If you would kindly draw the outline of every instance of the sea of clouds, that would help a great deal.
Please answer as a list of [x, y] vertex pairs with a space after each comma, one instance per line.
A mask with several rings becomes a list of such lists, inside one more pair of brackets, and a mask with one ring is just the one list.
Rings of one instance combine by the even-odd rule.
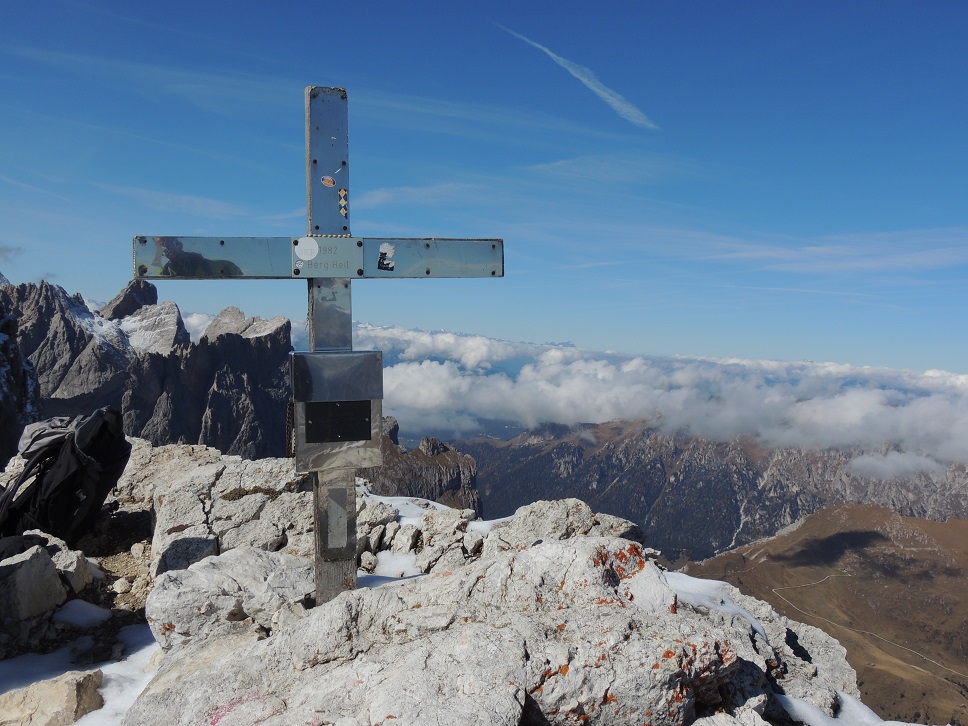
[[[818, 362], [647, 356], [585, 350], [566, 344], [521, 343], [440, 331], [430, 332], [357, 323], [354, 329], [354, 349], [384, 351], [384, 413], [398, 418], [403, 436], [437, 435], [446, 438], [461, 438], [495, 430], [495, 421], [526, 429], [542, 423], [599, 423], [611, 420], [642, 420], [668, 433], [684, 432], [720, 442], [746, 434], [771, 447], [867, 449], [871, 452], [856, 457], [851, 465], [856, 474], [882, 479], [941, 472], [949, 465], [968, 463], [968, 376], [937, 370], [919, 371]], [[186, 317], [196, 339], [212, 316]], [[294, 347], [305, 349], [305, 329], [293, 324]]]
[[873, 452], [856, 458], [852, 465], [856, 473], [878, 478], [940, 472], [949, 464], [968, 462], [968, 376], [939, 371], [923, 372], [828, 363], [648, 356], [589, 351], [565, 345], [517, 343], [478, 336], [356, 324], [353, 348], [384, 350], [384, 413], [398, 418], [403, 432], [436, 431], [464, 437], [485, 430], [487, 421], [508, 421], [527, 428], [543, 422], [596, 423], [617, 419], [643, 420], [667, 432], [682, 431], [722, 442], [743, 434], [755, 436], [766, 446], [865, 448]]

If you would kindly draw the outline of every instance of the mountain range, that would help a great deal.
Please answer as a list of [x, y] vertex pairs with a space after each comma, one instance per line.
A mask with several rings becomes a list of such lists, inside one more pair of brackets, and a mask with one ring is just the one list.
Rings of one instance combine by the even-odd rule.
[[101, 406], [112, 406], [123, 413], [125, 432], [158, 444], [199, 442], [249, 459], [282, 454], [285, 446], [285, 415], [288, 396], [289, 320], [280, 317], [267, 321], [245, 317], [238, 308], [227, 308], [210, 325], [197, 344], [192, 342], [175, 303], [159, 303], [154, 285], [135, 279], [114, 300], [92, 311], [83, 298], [47, 281], [0, 287], [0, 306], [18, 322], [17, 339], [21, 355], [32, 364], [38, 387], [40, 417], [85, 414]]
[[455, 442], [455, 447], [477, 459], [478, 483], [487, 517], [509, 516], [518, 507], [535, 500], [579, 497], [598, 510], [634, 521], [648, 534], [648, 544], [658, 549], [672, 562], [702, 559], [776, 533], [784, 527], [826, 507], [851, 503], [876, 503], [904, 515], [941, 520], [951, 516], [968, 518], [968, 469], [962, 464], [882, 480], [858, 470], [857, 459], [877, 453], [855, 448], [843, 449], [765, 448], [749, 436], [721, 443], [685, 434], [666, 434], [644, 423], [621, 421], [573, 426], [547, 424], [528, 431], [508, 441], [480, 438]]

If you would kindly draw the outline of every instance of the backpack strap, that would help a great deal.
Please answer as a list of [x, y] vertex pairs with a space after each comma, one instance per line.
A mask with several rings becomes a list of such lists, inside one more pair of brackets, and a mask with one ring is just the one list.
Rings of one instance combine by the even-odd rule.
[[49, 440], [38, 448], [35, 447], [31, 456], [25, 464], [24, 468], [16, 480], [0, 493], [0, 536], [4, 535], [9, 514], [14, 505], [14, 501], [19, 490], [24, 483], [33, 477], [32, 481], [25, 490], [21, 498], [26, 501], [29, 497], [31, 491], [41, 479], [44, 471], [48, 468], [60, 449], [63, 441], [69, 434], [64, 434], [55, 440]]

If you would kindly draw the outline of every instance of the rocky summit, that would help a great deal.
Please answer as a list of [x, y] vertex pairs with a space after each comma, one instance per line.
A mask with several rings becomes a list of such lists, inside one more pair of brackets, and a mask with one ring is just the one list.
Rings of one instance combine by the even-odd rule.
[[[712, 726], [798, 723], [787, 709], [814, 708], [830, 717], [856, 703], [856, 678], [839, 644], [821, 631], [786, 618], [728, 585], [663, 571], [640, 530], [627, 520], [597, 513], [577, 499], [528, 504], [506, 520], [483, 522], [472, 512], [413, 498], [377, 496], [359, 479], [357, 514], [362, 587], [314, 607], [308, 493], [287, 459], [247, 461], [199, 446], [154, 446], [136, 440], [130, 463], [98, 528], [73, 551], [50, 539], [0, 563], [0, 576], [18, 579], [17, 596], [30, 607], [12, 622], [9, 608], [0, 609], [7, 655], [18, 637], [23, 651], [87, 632], [98, 643], [116, 619], [137, 617], [141, 607], [164, 655], [153, 678], [124, 716], [124, 724], [439, 724], [696, 724]], [[65, 723], [99, 706], [88, 685], [100, 682], [96, 669], [0, 695], [0, 713], [22, 713], [39, 699]], [[68, 601], [103, 606], [108, 619], [99, 625], [73, 626], [56, 617]], [[29, 572], [49, 571], [44, 592], [32, 588]], [[96, 552], [99, 566], [85, 571], [84, 564]], [[21, 460], [15, 459], [4, 476], [14, 476]]]

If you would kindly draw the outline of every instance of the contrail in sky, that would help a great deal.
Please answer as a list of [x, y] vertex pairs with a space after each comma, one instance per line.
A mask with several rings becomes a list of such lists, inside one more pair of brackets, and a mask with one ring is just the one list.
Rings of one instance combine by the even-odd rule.
[[565, 69], [611, 107], [622, 117], [634, 124], [648, 129], [658, 129], [659, 127], [637, 108], [622, 96], [604, 85], [590, 69], [572, 62], [556, 54], [548, 48], [502, 25], [495, 23], [495, 25], [511, 35], [544, 52], [556, 63]]

